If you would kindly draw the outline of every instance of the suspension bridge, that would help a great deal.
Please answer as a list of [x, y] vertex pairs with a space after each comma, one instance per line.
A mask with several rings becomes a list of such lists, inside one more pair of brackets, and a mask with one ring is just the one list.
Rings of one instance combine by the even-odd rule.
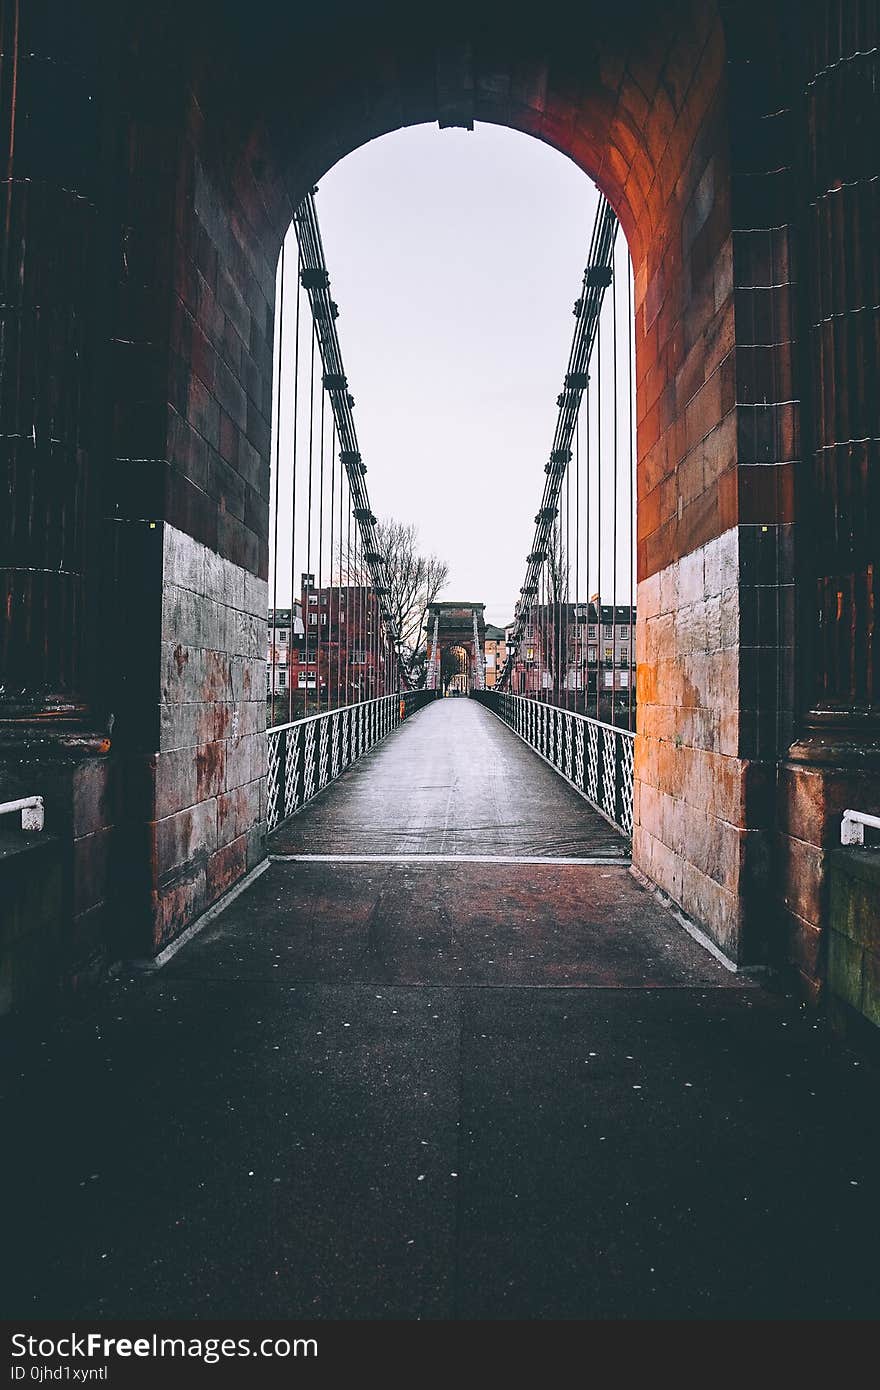
[[[161, 8], [113, 18], [75, 0], [64, 7], [0, 6], [0, 116], [7, 139], [3, 281], [0, 705], [0, 1009], [11, 1048], [3, 1079], [12, 1206], [3, 1235], [15, 1271], [10, 1313], [55, 1318], [869, 1318], [878, 1307], [872, 1196], [876, 1182], [877, 868], [870, 846], [880, 824], [877, 677], [876, 309], [863, 287], [876, 281], [877, 16], [869, 5], [637, 5], [638, 21], [573, 5], [566, 25], [474, 3], [475, 43], [441, 14], [424, 46], [384, 11], [342, 19], [335, 0], [311, 18], [308, 43], [286, 7], [220, 7], [208, 33], [188, 0], [177, 7], [173, 66]], [[336, 160], [389, 129], [428, 120], [463, 129], [488, 120], [549, 140], [602, 188], [567, 331], [560, 325], [560, 377], [524, 518], [523, 581], [503, 630], [486, 623], [485, 594], [426, 593], [416, 642], [409, 640], [381, 515], [343, 351], [345, 319], [322, 244], [316, 183]]]

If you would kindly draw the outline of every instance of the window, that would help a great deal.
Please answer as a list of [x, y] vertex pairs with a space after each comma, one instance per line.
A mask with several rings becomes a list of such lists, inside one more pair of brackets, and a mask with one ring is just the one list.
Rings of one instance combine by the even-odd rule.
[[312, 612], [309, 616], [309, 624], [317, 627], [317, 614]]
[[604, 658], [606, 663], [611, 664], [613, 663], [613, 648], [610, 646], [605, 646], [604, 651]]
[[321, 625], [326, 626], [328, 620], [328, 616], [326, 612], [321, 614]]
[[310, 593], [308, 601], [310, 606], [317, 606], [318, 601], [318, 597], [316, 593]]
[[287, 631], [283, 629], [278, 632], [278, 640], [281, 645], [287, 642]]
[[287, 674], [286, 670], [280, 670], [279, 673], [279, 684], [281, 688], [285, 688], [287, 684]]
[[588, 624], [588, 638], [595, 638], [597, 635], [597, 631], [596, 624]]
[[624, 639], [628, 639], [629, 633], [629, 629], [628, 624], [623, 624], [618, 627], [618, 633], [620, 637]]
[[628, 647], [622, 646], [619, 650], [619, 658], [620, 664], [625, 666], [628, 665]]
[[609, 624], [605, 624], [604, 629], [604, 637], [609, 638], [613, 636], [613, 625]]

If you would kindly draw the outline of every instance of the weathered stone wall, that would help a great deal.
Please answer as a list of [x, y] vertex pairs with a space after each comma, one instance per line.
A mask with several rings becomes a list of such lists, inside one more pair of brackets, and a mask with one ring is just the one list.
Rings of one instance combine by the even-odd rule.
[[843, 849], [838, 847], [830, 857], [830, 909], [828, 921], [828, 988], [832, 999], [876, 1027], [880, 1027], [880, 853], [875, 849]]
[[[845, 0], [829, 0], [806, 10], [802, 31], [802, 183], [804, 261], [801, 338], [810, 388], [804, 393], [809, 421], [801, 487], [799, 573], [802, 614], [802, 702], [797, 734], [780, 768], [778, 806], [778, 853], [780, 952], [791, 979], [807, 997], [816, 997], [828, 969], [829, 865], [840, 842], [840, 819], [847, 806], [880, 815], [880, 632], [876, 620], [880, 581], [880, 351], [877, 234], [880, 149], [876, 136], [880, 114], [880, 13], [875, 6], [856, 6]], [[837, 971], [845, 947], [838, 942]]]
[[746, 781], [749, 764], [739, 757], [740, 673], [739, 533], [734, 528], [638, 584], [637, 646], [639, 722], [634, 841], [634, 859], [642, 870], [688, 911], [734, 960], [739, 956], [743, 914], [741, 896], [746, 827]]
[[159, 749], [155, 765], [155, 820], [153, 829], [157, 874], [154, 946], [160, 947], [261, 860], [265, 852], [265, 634], [268, 599], [266, 582], [167, 523], [164, 527], [164, 562]]

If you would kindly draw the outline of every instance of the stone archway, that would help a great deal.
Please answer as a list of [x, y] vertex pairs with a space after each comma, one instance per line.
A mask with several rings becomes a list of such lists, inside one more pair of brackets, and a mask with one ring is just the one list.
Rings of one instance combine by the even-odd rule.
[[[59, 690], [94, 729], [112, 724], [113, 750], [101, 775], [125, 789], [120, 809], [105, 813], [134, 942], [154, 951], [178, 933], [263, 855], [262, 648], [265, 624], [274, 265], [295, 202], [338, 158], [370, 139], [406, 124], [499, 122], [554, 144], [594, 177], [620, 215], [635, 270], [638, 413], [639, 714], [634, 859], [737, 962], [768, 959], [767, 884], [775, 830], [773, 786], [804, 697], [793, 685], [792, 531], [800, 407], [792, 340], [791, 237], [801, 203], [791, 171], [793, 70], [784, 3], [730, 7], [685, 0], [657, 3], [449, 6], [425, 19], [400, 2], [362, 8], [334, 0], [314, 14], [267, 4], [207, 6], [191, 3], [108, 7], [97, 25], [76, 27], [80, 5], [59, 8], [50, 36], [73, 76], [63, 95], [71, 140], [56, 152], [36, 134], [26, 151], [48, 200], [21, 193], [15, 215], [28, 216], [27, 265], [53, 264], [53, 245], [67, 248], [54, 288], [60, 319], [83, 333], [76, 354], [60, 353], [46, 410], [76, 465], [62, 501], [70, 515], [84, 507], [90, 524], [65, 532], [64, 601], [81, 605], [100, 588], [105, 625], [137, 624], [138, 640], [106, 659], [80, 619], [58, 641], [59, 660], [13, 622], [6, 652], [35, 687]], [[40, 452], [42, 433], [17, 463], [20, 496], [37, 495], [48, 518], [55, 515], [44, 481], [59, 467]], [[791, 953], [805, 977], [817, 973], [809, 921], [793, 916]], [[19, 89], [30, 112], [50, 100], [48, 79], [31, 54]], [[92, 910], [111, 900], [105, 865], [92, 873]], [[79, 387], [87, 370], [112, 386], [85, 404]], [[44, 541], [25, 537], [20, 553], [35, 554]], [[63, 194], [81, 187], [89, 212]], [[73, 858], [95, 863], [95, 842]]]

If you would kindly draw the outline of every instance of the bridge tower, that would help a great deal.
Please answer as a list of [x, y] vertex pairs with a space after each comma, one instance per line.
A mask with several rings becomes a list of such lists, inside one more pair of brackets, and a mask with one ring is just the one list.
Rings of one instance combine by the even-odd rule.
[[427, 654], [429, 677], [435, 672], [436, 687], [444, 692], [451, 687], [464, 691], [484, 688], [485, 604], [475, 602], [449, 601], [432, 603], [428, 608], [427, 631], [433, 635], [429, 638]]

